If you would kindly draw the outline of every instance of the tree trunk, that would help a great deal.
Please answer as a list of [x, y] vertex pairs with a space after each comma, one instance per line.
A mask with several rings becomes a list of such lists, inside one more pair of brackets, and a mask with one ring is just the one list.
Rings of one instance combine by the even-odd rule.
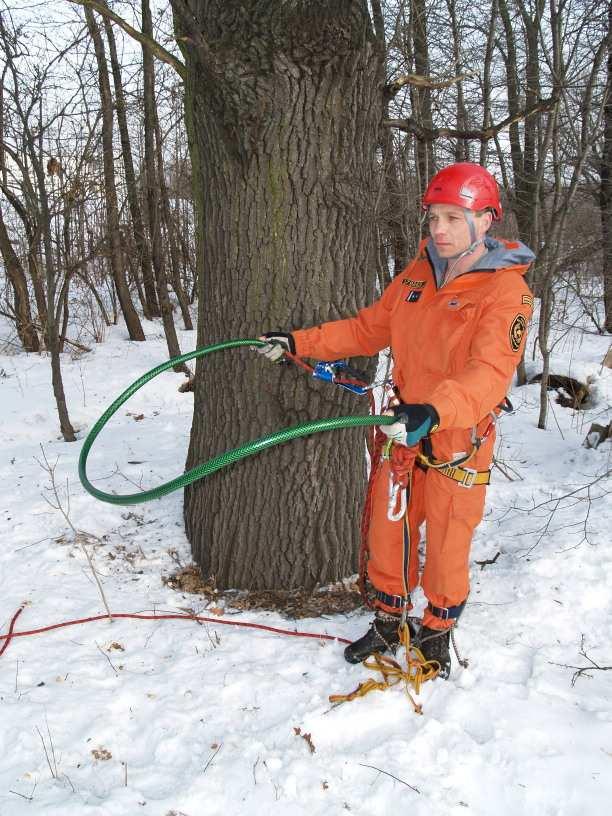
[[[378, 274], [380, 289], [384, 288], [407, 264], [410, 254], [408, 242], [410, 233], [407, 215], [409, 208], [410, 197], [405, 186], [401, 182], [399, 159], [394, 141], [392, 128], [384, 127], [380, 129], [381, 171], [383, 175], [381, 195], [382, 199], [378, 213], [378, 218], [380, 233], [378, 237], [379, 251]], [[372, 5], [373, 22], [380, 55], [383, 65], [387, 64], [386, 36], [383, 11], [380, 0], [373, 0]], [[382, 119], [389, 119], [389, 99], [385, 99]], [[391, 258], [393, 262], [393, 273], [389, 267]]]
[[[496, 23], [498, 12], [498, 0], [491, 0], [491, 8], [487, 36], [486, 46], [483, 59], [482, 72], [482, 91], [483, 95], [482, 108], [482, 129], [484, 130], [491, 125], [491, 97], [492, 91], [491, 74], [496, 34]], [[487, 160], [488, 140], [482, 140], [480, 146], [479, 163], [484, 166], [487, 164]]]
[[[248, 2], [249, 14], [237, 0], [198, 0], [190, 5], [195, 18], [182, 14], [182, 0], [172, 0], [179, 37], [187, 62], [186, 115], [190, 138], [197, 218], [199, 293], [198, 346], [235, 338], [255, 337], [268, 328], [292, 329], [353, 313], [375, 297], [375, 153], [382, 110], [382, 68], [365, 1]], [[365, 480], [364, 434], [354, 430], [306, 438], [265, 452], [191, 486], [185, 493], [186, 527], [194, 555], [206, 575], [214, 575], [220, 587], [265, 588], [311, 587], [356, 572], [359, 519]], [[274, 366], [249, 351], [216, 354], [197, 366], [194, 416], [187, 464], [188, 468], [226, 449], [281, 428], [319, 417], [366, 413], [366, 406], [347, 393], [306, 377], [296, 367]]]
[[[163, 251], [159, 207], [159, 177], [163, 168], [156, 168], [155, 140], [155, 79], [153, 57], [148, 49], [143, 48], [143, 85], [144, 107], [144, 149], [146, 190], [152, 250], [152, 258], [163, 325], [170, 359], [181, 354], [174, 322], [172, 305], [169, 298], [164, 256]], [[141, 0], [143, 33], [152, 38], [152, 24], [150, 8], [148, 0]], [[183, 371], [190, 377], [191, 372], [184, 363], [173, 367], [173, 371]]]
[[[423, 76], [430, 76], [430, 66], [427, 30], [427, 8], [425, 0], [410, 0], [411, 23], [413, 42], [414, 65], [416, 73]], [[433, 156], [433, 146], [431, 141], [416, 138], [416, 149], [419, 190], [419, 199], [422, 197], [429, 181], [435, 172]], [[422, 88], [411, 85], [410, 92], [413, 115], [422, 127], [429, 130], [433, 129], [433, 121], [431, 99], [431, 91], [428, 87]]]
[[193, 331], [193, 324], [189, 308], [189, 300], [181, 281], [179, 252], [177, 242], [177, 231], [171, 215], [168, 189], [164, 175], [163, 148], [158, 116], [155, 107], [153, 107], [156, 152], [158, 173], [160, 211], [165, 227], [170, 265], [172, 286], [178, 301], [185, 329]]
[[113, 29], [108, 18], [103, 18], [108, 41], [115, 93], [115, 105], [122, 150], [122, 154], [130, 213], [134, 231], [134, 238], [140, 264], [141, 276], [144, 293], [143, 311], [147, 319], [160, 316], [160, 312], [152, 269], [150, 249], [148, 239], [145, 233], [134, 168], [126, 112], [126, 103]]
[[605, 326], [606, 332], [612, 332], [612, 4], [608, 10], [607, 50], [607, 91], [604, 112], [604, 140], [601, 165], [600, 206], [602, 229]]
[[[456, 75], [460, 75], [462, 71], [461, 58], [461, 46], [462, 40], [460, 28], [457, 18], [457, 13], [455, 0], [446, 0], [451, 27], [453, 42], [453, 70]], [[463, 81], [457, 82], [457, 103], [456, 126], [458, 131], [464, 131], [468, 129], [468, 115], [466, 107], [463, 86]], [[469, 146], [468, 140], [457, 139], [455, 143], [455, 162], [465, 162], [470, 161]]]
[[39, 338], [33, 323], [26, 277], [21, 263], [12, 246], [0, 208], [0, 255], [3, 259], [6, 272], [14, 292], [14, 308], [16, 329], [20, 340], [26, 352], [36, 352], [40, 350]]
[[93, 14], [86, 6], [84, 10], [88, 29], [93, 41], [98, 70], [99, 87], [103, 121], [102, 126], [103, 157], [107, 227], [107, 237], [109, 244], [110, 265], [119, 301], [130, 339], [144, 342], [145, 337], [139, 317], [134, 307], [127, 283], [121, 256], [120, 230], [115, 175], [113, 145], [113, 106], [107, 65], [103, 42]]

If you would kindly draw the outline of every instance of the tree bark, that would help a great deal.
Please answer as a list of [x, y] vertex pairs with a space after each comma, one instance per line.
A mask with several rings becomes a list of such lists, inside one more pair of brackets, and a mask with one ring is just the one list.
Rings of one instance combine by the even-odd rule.
[[[194, 17], [189, 17], [181, 0], [172, 0], [179, 40], [187, 61], [186, 112], [194, 177], [199, 293], [198, 346], [235, 338], [255, 337], [268, 328], [296, 328], [351, 314], [375, 297], [375, 152], [382, 111], [383, 81], [380, 56], [364, 1], [248, 2], [221, 0], [198, 0], [190, 5]], [[206, 575], [214, 575], [220, 587], [267, 588], [311, 587], [354, 573], [357, 565], [359, 514], [365, 483], [364, 435], [355, 430], [303, 439], [258, 455], [191, 486], [185, 492], [185, 522], [193, 553]], [[368, 412], [364, 404], [340, 390], [306, 377], [295, 367], [275, 366], [247, 351], [213, 355], [198, 365], [188, 468], [236, 445], [290, 425], [320, 417]]]
[[603, 145], [600, 175], [600, 208], [602, 229], [603, 255], [603, 269], [605, 328], [606, 332], [612, 332], [612, 4], [608, 10], [607, 48], [607, 74], [606, 97], [604, 109], [604, 141]]

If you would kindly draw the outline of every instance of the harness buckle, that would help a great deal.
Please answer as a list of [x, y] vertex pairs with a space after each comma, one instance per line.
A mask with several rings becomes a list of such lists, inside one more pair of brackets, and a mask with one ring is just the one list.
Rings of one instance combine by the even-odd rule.
[[462, 469], [465, 475], [464, 475], [462, 480], [458, 482], [458, 486], [464, 488], [468, 489], [474, 486], [478, 471], [472, 468], [464, 467]]
[[[394, 482], [390, 475], [389, 484], [389, 494], [387, 516], [388, 520], [393, 522], [400, 521], [404, 516], [406, 512], [406, 489]], [[397, 509], [398, 492], [399, 494], [399, 508]]]

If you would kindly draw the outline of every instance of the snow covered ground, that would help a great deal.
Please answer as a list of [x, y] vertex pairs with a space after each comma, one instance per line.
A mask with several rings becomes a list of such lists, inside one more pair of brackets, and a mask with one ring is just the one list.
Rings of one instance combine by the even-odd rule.
[[[454, 667], [450, 681], [426, 684], [420, 697], [424, 715], [416, 716], [400, 687], [332, 708], [327, 695], [352, 691], [369, 673], [342, 660], [342, 645], [227, 626], [178, 621], [103, 621], [12, 640], [0, 661], [0, 815], [91, 816], [214, 816], [380, 814], [395, 810], [415, 816], [584, 816], [585, 812], [609, 813], [612, 799], [612, 672], [595, 670], [574, 679], [575, 667], [612, 666], [612, 506], [609, 477], [583, 489], [611, 468], [611, 444], [590, 451], [580, 445], [592, 420], [610, 421], [612, 371], [600, 367], [610, 339], [575, 329], [557, 344], [552, 370], [581, 379], [592, 376], [596, 404], [580, 414], [554, 404], [547, 432], [536, 429], [539, 385], [513, 390], [516, 413], [502, 420], [499, 457], [512, 482], [496, 469], [486, 517], [474, 539], [473, 560], [498, 559], [483, 568], [473, 563], [472, 594], [456, 637], [470, 668]], [[104, 612], [84, 556], [63, 517], [47, 504], [49, 479], [39, 463], [44, 455], [56, 469], [57, 484], [70, 494], [70, 519], [77, 528], [99, 538], [94, 555], [113, 612], [192, 611], [210, 616], [204, 599], [171, 590], [160, 580], [191, 560], [182, 526], [181, 493], [132, 509], [100, 504], [82, 490], [75, 470], [82, 439], [104, 408], [136, 377], [166, 358], [160, 326], [149, 322], [147, 344], [130, 343], [123, 328], [114, 327], [92, 353], [63, 359], [63, 372], [72, 421], [80, 431], [76, 445], [61, 441], [50, 385], [50, 366], [46, 357], [5, 352], [0, 357], [0, 633], [6, 633], [15, 611], [26, 602], [15, 628], [19, 631]], [[133, 397], [96, 443], [89, 471], [103, 489], [133, 492], [135, 483], [150, 487], [179, 473], [185, 458], [193, 397], [177, 393], [178, 376], [167, 372]], [[299, 620], [294, 628], [353, 639], [367, 628], [368, 614]], [[293, 629], [294, 624], [273, 613], [239, 613], [224, 618]], [[192, 348], [195, 334], [181, 334], [182, 349]]]

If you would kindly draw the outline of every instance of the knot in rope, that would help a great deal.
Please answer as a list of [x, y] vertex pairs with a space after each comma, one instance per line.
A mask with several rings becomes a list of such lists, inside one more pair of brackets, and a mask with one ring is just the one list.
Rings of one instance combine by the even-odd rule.
[[381, 680], [369, 679], [359, 684], [354, 691], [344, 695], [338, 694], [329, 696], [330, 703], [338, 704], [366, 696], [370, 691], [377, 690], [383, 691], [403, 682], [405, 687], [405, 691], [416, 714], [422, 714], [422, 705], [415, 700], [410, 691], [411, 687], [417, 696], [424, 682], [434, 679], [440, 673], [440, 666], [438, 661], [426, 659], [421, 651], [411, 643], [409, 625], [405, 622], [399, 626], [400, 644], [405, 648], [406, 666], [404, 667], [391, 657], [376, 652], [363, 662], [363, 666], [368, 669], [380, 672], [382, 676]]

